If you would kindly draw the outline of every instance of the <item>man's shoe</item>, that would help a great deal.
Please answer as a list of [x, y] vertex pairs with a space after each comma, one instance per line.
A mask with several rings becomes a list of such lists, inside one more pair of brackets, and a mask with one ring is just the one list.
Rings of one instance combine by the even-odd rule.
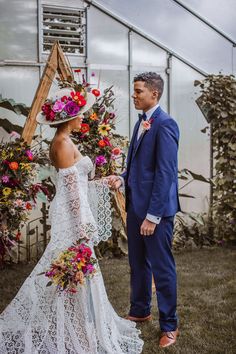
[[160, 347], [164, 348], [169, 346], [175, 344], [178, 334], [179, 336], [179, 331], [177, 328], [175, 331], [163, 332], [161, 334], [159, 343], [159, 347]]
[[138, 322], [143, 322], [150, 321], [152, 318], [151, 314], [145, 317], [135, 317], [128, 315], [125, 317], [126, 319], [131, 321]]

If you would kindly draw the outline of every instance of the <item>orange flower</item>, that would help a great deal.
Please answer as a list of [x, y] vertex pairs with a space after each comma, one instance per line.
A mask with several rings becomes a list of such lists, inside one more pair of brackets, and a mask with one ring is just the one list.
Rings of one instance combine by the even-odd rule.
[[121, 154], [121, 149], [117, 147], [112, 150], [113, 155], [117, 155], [116, 156]]
[[90, 115], [90, 119], [94, 121], [99, 119], [98, 118], [98, 117], [96, 113], [94, 113]]
[[17, 170], [19, 168], [19, 164], [16, 162], [13, 162], [9, 163], [9, 168], [12, 170]]
[[93, 89], [92, 92], [96, 97], [100, 96], [100, 91], [97, 89]]
[[106, 146], [106, 142], [104, 140], [100, 140], [98, 143], [99, 147], [103, 148], [104, 147]]
[[90, 131], [90, 126], [88, 124], [84, 123], [81, 124], [80, 132], [84, 134]]

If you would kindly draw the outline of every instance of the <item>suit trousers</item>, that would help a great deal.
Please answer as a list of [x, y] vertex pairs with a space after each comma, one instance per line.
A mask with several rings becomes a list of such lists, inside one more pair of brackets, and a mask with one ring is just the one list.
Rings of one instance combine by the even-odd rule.
[[174, 216], [162, 218], [160, 223], [156, 227], [153, 235], [149, 236], [142, 236], [140, 233], [140, 228], [143, 221], [134, 212], [131, 200], [127, 212], [127, 223], [129, 262], [131, 269], [131, 290], [130, 301], [131, 303], [129, 315], [136, 317], [145, 317], [149, 315], [151, 310], [152, 288], [152, 274], [155, 282], [157, 301], [159, 312], [159, 320], [161, 331], [174, 331], [177, 327], [178, 318], [176, 313], [177, 301], [177, 282], [175, 261], [171, 250], [172, 244]]

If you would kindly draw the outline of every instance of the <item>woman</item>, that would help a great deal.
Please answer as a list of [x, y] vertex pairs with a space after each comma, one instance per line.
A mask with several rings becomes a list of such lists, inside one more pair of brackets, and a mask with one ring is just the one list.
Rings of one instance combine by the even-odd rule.
[[[96, 223], [88, 201], [88, 174], [93, 168], [92, 162], [88, 156], [82, 156], [75, 146], [70, 138], [70, 134], [74, 129], [79, 130], [82, 122], [82, 114], [92, 106], [94, 102], [93, 95], [87, 93], [86, 100], [79, 112], [71, 103], [71, 97], [75, 97], [72, 89], [63, 89], [56, 93], [56, 100], [52, 99], [37, 117], [37, 122], [57, 126], [57, 130], [51, 144], [50, 151], [50, 159], [57, 171], [56, 176], [56, 194], [50, 207], [51, 229], [51, 239], [42, 257], [13, 300], [0, 316], [0, 354], [15, 353], [35, 354], [104, 354], [141, 353], [143, 343], [133, 322], [118, 317], [108, 300], [101, 273], [99, 269], [93, 278], [87, 281], [86, 285], [80, 286], [77, 293], [73, 294], [65, 292], [59, 294], [54, 285], [47, 287], [48, 280], [45, 275], [39, 275], [50, 267], [51, 262], [62, 252], [79, 239], [88, 238], [90, 247], [99, 243], [101, 239], [105, 240], [110, 233], [106, 231], [106, 217], [110, 218], [110, 207], [109, 200], [103, 195], [108, 193], [108, 187], [105, 182], [97, 183], [97, 202], [101, 207], [101, 212], [97, 209], [98, 225]], [[52, 114], [49, 108], [53, 103], [55, 110], [59, 109], [60, 113]]]

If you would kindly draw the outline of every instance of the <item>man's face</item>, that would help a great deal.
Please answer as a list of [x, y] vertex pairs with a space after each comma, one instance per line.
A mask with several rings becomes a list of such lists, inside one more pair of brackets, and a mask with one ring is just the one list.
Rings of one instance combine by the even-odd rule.
[[134, 92], [132, 96], [134, 100], [134, 104], [136, 109], [138, 110], [142, 110], [145, 112], [157, 104], [158, 100], [158, 91], [150, 88], [146, 86], [144, 81], [138, 81], [134, 82]]

